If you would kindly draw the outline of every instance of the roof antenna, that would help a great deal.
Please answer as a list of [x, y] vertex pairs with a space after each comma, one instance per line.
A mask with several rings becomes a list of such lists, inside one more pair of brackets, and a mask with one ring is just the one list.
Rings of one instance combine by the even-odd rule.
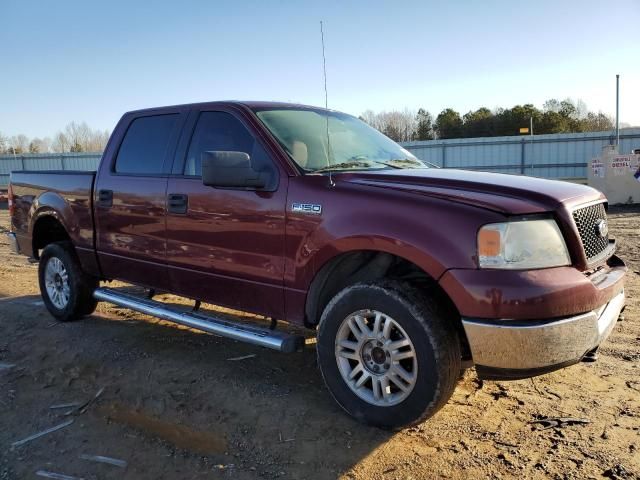
[[[323, 27], [323, 22], [321, 19], [320, 23], [321, 37], [322, 46], [323, 66], [324, 82], [325, 104], [325, 109], [328, 110], [327, 78], [326, 71], [326, 66], [325, 49]], [[330, 146], [329, 123], [329, 116], [327, 111], [326, 114], [326, 125], [327, 147], [327, 164], [329, 176], [329, 186], [332, 187], [336, 184], [333, 182], [331, 169], [330, 154], [331, 151]]]

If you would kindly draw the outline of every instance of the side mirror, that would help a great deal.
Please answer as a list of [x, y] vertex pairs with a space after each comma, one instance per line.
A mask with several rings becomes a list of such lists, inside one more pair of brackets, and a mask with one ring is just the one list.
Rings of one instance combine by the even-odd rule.
[[202, 181], [204, 185], [215, 187], [256, 188], [264, 188], [267, 183], [267, 173], [254, 171], [251, 165], [250, 157], [247, 153], [232, 151], [206, 151], [202, 153]]

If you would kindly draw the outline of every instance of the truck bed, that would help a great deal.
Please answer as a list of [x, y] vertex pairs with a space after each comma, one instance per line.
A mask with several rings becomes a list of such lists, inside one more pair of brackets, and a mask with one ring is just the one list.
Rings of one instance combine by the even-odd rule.
[[31, 239], [36, 224], [39, 218], [43, 213], [53, 211], [57, 212], [57, 217], [65, 227], [80, 256], [83, 250], [93, 252], [94, 242], [94, 236], [92, 206], [92, 192], [96, 172], [78, 171], [13, 171], [10, 178], [10, 186], [13, 196], [13, 206], [12, 227], [22, 252], [31, 255], [33, 250]]

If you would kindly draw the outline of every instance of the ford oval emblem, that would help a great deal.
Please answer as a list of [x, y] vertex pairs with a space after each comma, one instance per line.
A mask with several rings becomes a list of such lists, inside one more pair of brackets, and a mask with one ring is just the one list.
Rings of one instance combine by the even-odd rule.
[[605, 238], [608, 234], [608, 225], [606, 220], [602, 219], [600, 219], [596, 224], [596, 231], [599, 236]]

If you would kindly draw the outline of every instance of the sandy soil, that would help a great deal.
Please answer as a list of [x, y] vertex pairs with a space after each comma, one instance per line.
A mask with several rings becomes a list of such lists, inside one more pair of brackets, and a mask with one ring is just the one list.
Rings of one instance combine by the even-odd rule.
[[[467, 371], [449, 404], [436, 416], [417, 427], [393, 434], [358, 424], [342, 413], [326, 391], [316, 365], [313, 344], [301, 353], [288, 356], [189, 330], [103, 304], [94, 315], [80, 322], [59, 325], [46, 313], [38, 294], [35, 264], [10, 253], [5, 236], [0, 235], [0, 479], [36, 478], [36, 471], [43, 470], [90, 479], [231, 478], [333, 479], [510, 478], [640, 478], [640, 207], [614, 211], [610, 226], [620, 245], [619, 252], [629, 266], [626, 317], [601, 349], [599, 362], [579, 364], [532, 380], [478, 383], [472, 370]], [[544, 430], [529, 422], [544, 416], [576, 417], [591, 422]], [[65, 415], [70, 409], [51, 409], [58, 404], [87, 401], [103, 388], [103, 393], [83, 411]], [[73, 424], [20, 446], [11, 447], [14, 442], [72, 419]], [[101, 455], [127, 461], [125, 468], [83, 459], [81, 455]], [[7, 231], [7, 210], [0, 210], [0, 233]]]

